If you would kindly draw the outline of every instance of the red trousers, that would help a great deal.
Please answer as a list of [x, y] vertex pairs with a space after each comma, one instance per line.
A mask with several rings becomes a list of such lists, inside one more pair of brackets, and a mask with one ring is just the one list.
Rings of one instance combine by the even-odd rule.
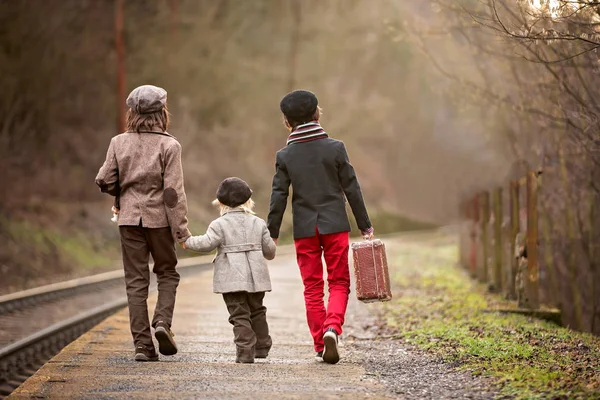
[[[295, 245], [298, 263], [305, 288], [304, 292], [307, 320], [314, 343], [314, 348], [317, 353], [324, 349], [323, 336], [327, 328], [334, 328], [338, 335], [342, 333], [342, 326], [344, 321], [350, 290], [350, 282], [348, 258], [349, 244], [349, 232], [320, 235], [317, 230], [316, 236], [307, 238], [295, 239]], [[324, 286], [322, 258], [323, 254], [327, 267], [327, 277], [329, 292], [327, 308], [324, 303]]]

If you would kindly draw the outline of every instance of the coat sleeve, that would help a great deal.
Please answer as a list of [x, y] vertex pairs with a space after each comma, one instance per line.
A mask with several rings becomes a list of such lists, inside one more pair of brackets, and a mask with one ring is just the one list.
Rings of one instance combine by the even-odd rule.
[[277, 246], [271, 237], [270, 232], [265, 222], [263, 227], [262, 242], [262, 248], [263, 256], [268, 260], [272, 260], [275, 258]]
[[280, 151], [278, 152], [276, 158], [276, 171], [273, 178], [271, 199], [270, 202], [270, 209], [268, 217], [268, 229], [272, 238], [278, 238], [283, 217], [287, 205], [287, 201], [289, 194], [290, 178], [283, 162]]
[[358, 228], [362, 231], [367, 231], [372, 227], [362, 195], [360, 186], [353, 167], [350, 163], [348, 155], [344, 144], [340, 141], [340, 146], [338, 154], [338, 176], [343, 190], [349, 203], [357, 223]]
[[209, 225], [206, 234], [198, 236], [191, 236], [186, 239], [185, 244], [186, 248], [195, 251], [203, 253], [210, 253], [221, 245], [223, 241], [221, 230], [216, 225], [214, 221]]
[[115, 151], [114, 137], [110, 143], [107, 153], [105, 162], [100, 169], [96, 177], [95, 182], [100, 188], [101, 192], [106, 193], [112, 196], [117, 196], [119, 193], [119, 185], [118, 168]]
[[167, 219], [175, 241], [180, 243], [185, 241], [191, 234], [188, 228], [187, 211], [187, 200], [184, 188], [184, 182], [181, 158], [181, 145], [177, 142], [173, 142], [175, 143], [166, 150], [163, 180], [164, 188], [164, 202], [166, 209]]

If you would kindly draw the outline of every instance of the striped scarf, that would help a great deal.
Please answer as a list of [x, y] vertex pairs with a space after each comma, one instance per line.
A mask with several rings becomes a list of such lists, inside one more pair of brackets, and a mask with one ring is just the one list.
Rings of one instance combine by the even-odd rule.
[[317, 121], [313, 121], [300, 125], [298, 125], [290, 134], [287, 141], [287, 145], [298, 143], [307, 142], [329, 137]]

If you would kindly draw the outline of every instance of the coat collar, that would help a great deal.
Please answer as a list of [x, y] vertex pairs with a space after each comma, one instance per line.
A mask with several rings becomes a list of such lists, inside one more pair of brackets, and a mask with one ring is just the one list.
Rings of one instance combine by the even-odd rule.
[[237, 207], [232, 209], [231, 209], [224, 213], [223, 215], [225, 215], [231, 213], [242, 213], [246, 212], [241, 208]]
[[163, 131], [159, 129], [154, 129], [150, 130], [143, 130], [139, 132], [142, 133], [146, 133], [162, 135], [167, 136], [172, 138], [177, 139], [176, 137], [172, 135], [165, 131]]

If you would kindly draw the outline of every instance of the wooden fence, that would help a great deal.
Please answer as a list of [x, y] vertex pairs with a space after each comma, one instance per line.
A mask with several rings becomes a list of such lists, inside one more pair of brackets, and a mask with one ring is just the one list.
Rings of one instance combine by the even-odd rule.
[[460, 243], [460, 257], [461, 263], [473, 277], [488, 285], [491, 291], [502, 293], [509, 299], [517, 300], [519, 308], [537, 311], [540, 307], [542, 296], [546, 300], [547, 305], [554, 306], [550, 296], [543, 296], [553, 289], [545, 287], [546, 279], [540, 281], [540, 267], [538, 251], [538, 172], [530, 171], [522, 179], [510, 181], [506, 187], [499, 187], [492, 190], [478, 193], [464, 201], [461, 206], [461, 213], [463, 220]]

